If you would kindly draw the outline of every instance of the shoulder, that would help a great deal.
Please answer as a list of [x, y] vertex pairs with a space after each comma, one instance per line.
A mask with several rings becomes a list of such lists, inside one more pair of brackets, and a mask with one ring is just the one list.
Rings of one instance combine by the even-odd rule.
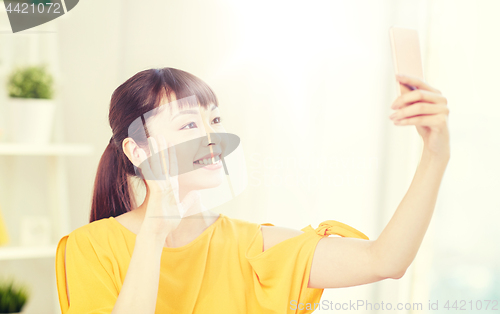
[[248, 221], [241, 219], [229, 217], [225, 215], [221, 214], [221, 220], [222, 230], [223, 230], [234, 235], [238, 235], [244, 238], [249, 238], [254, 235], [256, 231], [260, 231], [260, 224]]
[[67, 241], [68, 245], [76, 245], [81, 248], [86, 248], [91, 247], [95, 248], [109, 239], [110, 232], [111, 228], [111, 222], [109, 218], [105, 218], [100, 220], [94, 221], [75, 229], [67, 235]]
[[78, 235], [85, 234], [97, 234], [102, 233], [109, 229], [110, 223], [110, 219], [112, 218], [106, 218], [98, 220], [97, 220], [82, 226], [74, 230], [69, 234], [80, 234]]
[[223, 216], [227, 223], [235, 227], [239, 231], [238, 233], [242, 234], [242, 233], [246, 234], [251, 238], [257, 232], [261, 233], [262, 235], [264, 247], [264, 251], [272, 247], [273, 246], [291, 238], [298, 236], [305, 232], [295, 229], [286, 227], [276, 226], [272, 224], [266, 223], [258, 223], [246, 221], [242, 219], [232, 218], [226, 217], [228, 216]]
[[300, 235], [305, 232], [295, 229], [286, 227], [274, 226], [270, 226], [262, 225], [261, 227], [264, 245], [264, 251], [284, 241], [289, 239]]

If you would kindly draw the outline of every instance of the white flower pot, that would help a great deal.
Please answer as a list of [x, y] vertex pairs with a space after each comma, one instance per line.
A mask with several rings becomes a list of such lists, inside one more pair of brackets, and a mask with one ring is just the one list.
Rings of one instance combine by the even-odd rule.
[[56, 105], [54, 101], [49, 99], [12, 98], [9, 98], [10, 111], [9, 128], [10, 138], [12, 142], [21, 143], [42, 144], [46, 144], [50, 142], [52, 137], [53, 125]]

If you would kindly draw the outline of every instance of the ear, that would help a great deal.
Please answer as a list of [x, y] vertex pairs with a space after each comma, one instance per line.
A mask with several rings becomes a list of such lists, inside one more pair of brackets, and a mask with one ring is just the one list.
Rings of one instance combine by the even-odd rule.
[[128, 137], [124, 139], [122, 143], [122, 147], [123, 151], [130, 161], [131, 161], [134, 166], [139, 167], [139, 165], [143, 162], [142, 157], [146, 155], [143, 149], [141, 149], [133, 139]]

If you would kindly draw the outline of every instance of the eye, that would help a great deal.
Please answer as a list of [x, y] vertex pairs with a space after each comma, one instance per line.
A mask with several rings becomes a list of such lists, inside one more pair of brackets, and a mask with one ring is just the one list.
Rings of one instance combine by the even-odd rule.
[[[187, 124], [180, 129], [182, 130], [186, 130], [193, 129], [197, 127], [195, 122], [190, 122], [192, 123]], [[211, 121], [214, 122], [218, 124], [222, 123], [220, 122], [221, 118], [219, 117], [216, 118]]]
[[195, 122], [192, 122], [188, 124], [181, 128], [181, 130], [184, 129], [189, 129], [196, 128], [197, 126]]

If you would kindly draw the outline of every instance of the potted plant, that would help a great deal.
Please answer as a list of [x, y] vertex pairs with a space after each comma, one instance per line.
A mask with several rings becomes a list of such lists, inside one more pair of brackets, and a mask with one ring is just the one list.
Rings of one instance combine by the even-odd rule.
[[28, 143], [44, 144], [50, 141], [52, 133], [52, 127], [55, 111], [55, 104], [53, 100], [53, 78], [47, 70], [44, 64], [41, 66], [30, 66], [17, 68], [12, 71], [7, 81], [7, 89], [9, 97], [10, 107], [10, 133], [11, 140], [15, 142]]
[[11, 313], [9, 314], [17, 313], [21, 313], [23, 308], [25, 305], [29, 296], [28, 290], [26, 286], [15, 287], [12, 280], [9, 282], [0, 283], [0, 313]]

